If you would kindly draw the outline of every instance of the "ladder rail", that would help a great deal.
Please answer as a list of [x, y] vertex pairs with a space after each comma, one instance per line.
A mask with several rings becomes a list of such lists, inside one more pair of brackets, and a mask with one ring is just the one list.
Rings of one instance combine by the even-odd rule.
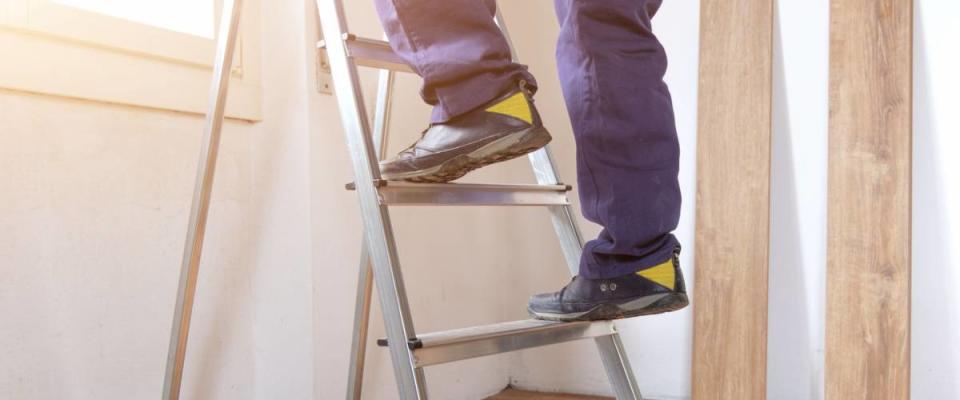
[[373, 133], [373, 147], [377, 149], [378, 161], [385, 158], [389, 141], [389, 123], [392, 112], [392, 99], [396, 73], [388, 69], [380, 69], [378, 76], [378, 88], [375, 109]]
[[364, 227], [367, 248], [373, 264], [375, 282], [378, 290], [388, 338], [396, 344], [389, 347], [400, 394], [403, 399], [425, 399], [427, 395], [422, 368], [416, 366], [413, 355], [403, 344], [416, 336], [404, 285], [388, 210], [385, 206], [379, 204], [377, 190], [373, 182], [380, 178], [378, 158], [375, 152], [363, 103], [357, 68], [348, 54], [344, 39], [347, 26], [341, 0], [316, 0], [318, 13], [326, 43], [326, 47], [344, 131], [351, 156]]
[[209, 94], [208, 110], [206, 116], [194, 192], [183, 255], [164, 378], [162, 398], [166, 400], [178, 400], [180, 395], [186, 352], [204, 238], [208, 216], [228, 90], [233, 57], [236, 45], [243, 0], [224, 0], [216, 48], [214, 75]]
[[351, 346], [350, 365], [348, 374], [347, 395], [347, 400], [359, 400], [362, 395], [363, 376], [369, 329], [369, 320], [371, 308], [371, 301], [373, 286], [373, 277], [372, 268], [365, 241], [361, 241], [362, 247], [360, 261], [353, 328], [353, 334]]
[[611, 386], [614, 390], [617, 399], [629, 399], [644, 400], [640, 391], [634, 375], [621, 339], [619, 334], [599, 337], [594, 339], [596, 345], [603, 365], [608, 377]]
[[[362, 396], [363, 376], [367, 343], [373, 280], [372, 268], [365, 240], [361, 240], [361, 252], [356, 299], [353, 336], [351, 347], [350, 370], [349, 368], [346, 400], [360, 400]], [[392, 109], [392, 97], [395, 75], [393, 71], [384, 69], [379, 71], [377, 98], [374, 119], [373, 144], [379, 155], [379, 159], [383, 159], [386, 153], [388, 139], [389, 121]]]

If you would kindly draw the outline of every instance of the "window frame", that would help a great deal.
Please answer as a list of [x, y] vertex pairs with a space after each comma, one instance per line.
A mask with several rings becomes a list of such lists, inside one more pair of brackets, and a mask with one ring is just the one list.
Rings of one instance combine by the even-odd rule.
[[[210, 39], [148, 25], [57, 3], [52, 0], [13, 0], [0, 3], [0, 46], [8, 56], [0, 65], [0, 87], [14, 90], [192, 113], [206, 113], [216, 39]], [[231, 76], [231, 90], [226, 112], [228, 117], [256, 121], [262, 119], [261, 112], [259, 56], [259, 23], [257, 1], [245, 2]], [[219, 19], [221, 4], [219, 0], [215, 4], [215, 18]]]

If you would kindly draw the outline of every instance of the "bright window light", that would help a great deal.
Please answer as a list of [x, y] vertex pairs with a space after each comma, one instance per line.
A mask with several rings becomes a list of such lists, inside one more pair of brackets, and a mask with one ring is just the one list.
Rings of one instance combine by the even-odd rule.
[[56, 3], [149, 25], [178, 32], [212, 39], [214, 35], [214, 0], [165, 0], [161, 1], [153, 0], [54, 0]]

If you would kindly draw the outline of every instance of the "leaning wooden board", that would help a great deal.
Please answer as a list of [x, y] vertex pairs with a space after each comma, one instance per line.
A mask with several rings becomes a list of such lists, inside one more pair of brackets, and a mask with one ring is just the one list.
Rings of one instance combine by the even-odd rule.
[[696, 224], [692, 393], [694, 399], [764, 399], [766, 392], [767, 294], [769, 219], [773, 0], [701, 0], [700, 67], [698, 124]]
[[825, 371], [826, 399], [831, 400], [869, 399], [909, 399], [910, 353], [911, 163], [912, 87], [912, 0], [831, 0], [830, 65], [829, 174], [826, 360]]

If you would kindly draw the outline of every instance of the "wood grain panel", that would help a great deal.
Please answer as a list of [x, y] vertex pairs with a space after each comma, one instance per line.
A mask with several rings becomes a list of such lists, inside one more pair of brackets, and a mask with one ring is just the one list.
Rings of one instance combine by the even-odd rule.
[[826, 363], [826, 398], [832, 400], [869, 399], [909, 399], [910, 265], [911, 223], [912, 17], [912, 0], [831, 0], [830, 71], [829, 174]]
[[692, 393], [694, 399], [764, 399], [766, 391], [766, 356], [771, 114], [773, 0], [701, 0], [699, 108], [698, 126], [696, 224]]

